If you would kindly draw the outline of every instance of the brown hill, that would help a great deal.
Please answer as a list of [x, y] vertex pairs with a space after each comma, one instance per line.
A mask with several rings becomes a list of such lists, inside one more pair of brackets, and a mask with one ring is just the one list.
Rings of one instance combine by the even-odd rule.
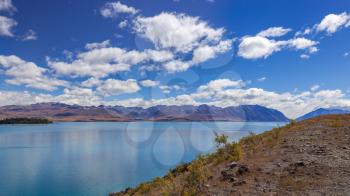
[[58, 103], [40, 103], [38, 104], [19, 106], [16, 105], [0, 107], [0, 119], [5, 118], [21, 118], [25, 117], [36, 118], [48, 118], [54, 121], [134, 121], [138, 120], [153, 121], [257, 121], [261, 122], [272, 121], [283, 121], [285, 122], [289, 120], [280, 112], [276, 110], [256, 105], [245, 105], [233, 107], [228, 107], [224, 108], [206, 105], [194, 106], [190, 105], [178, 106], [170, 106], [160, 105], [147, 108], [135, 107], [111, 106], [90, 106], [70, 105]]
[[252, 135], [242, 139], [238, 144], [227, 144], [223, 138], [218, 138], [219, 142], [224, 146], [215, 153], [200, 157], [191, 163], [180, 166], [171, 171], [163, 178], [158, 178], [151, 182], [142, 184], [134, 189], [130, 189], [110, 195], [349, 195], [350, 191], [350, 115], [333, 115], [320, 117], [296, 123], [294, 122], [284, 127], [275, 129], [260, 135]]
[[95, 107], [87, 107], [75, 105], [69, 105], [57, 103], [42, 103], [38, 104], [34, 104], [25, 106], [10, 105], [12, 106], [4, 106], [0, 108], [0, 119], [9, 118], [24, 118], [28, 117], [33, 118], [47, 118], [54, 121], [127, 121], [128, 119], [124, 117], [119, 116], [115, 114], [112, 114], [103, 108]]

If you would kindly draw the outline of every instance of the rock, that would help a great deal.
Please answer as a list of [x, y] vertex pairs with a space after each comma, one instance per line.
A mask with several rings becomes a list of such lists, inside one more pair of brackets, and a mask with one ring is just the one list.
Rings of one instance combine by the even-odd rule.
[[298, 167], [302, 167], [306, 165], [305, 164], [303, 161], [299, 161], [295, 163], [294, 166]]
[[238, 181], [237, 181], [233, 183], [233, 186], [237, 186], [241, 185], [246, 184], [246, 181], [242, 180]]
[[229, 171], [227, 170], [225, 170], [221, 172], [222, 178], [224, 180], [230, 180], [231, 181], [233, 177], [234, 179], [235, 175]]
[[235, 168], [238, 164], [238, 163], [234, 161], [230, 163], [226, 166], [229, 167], [231, 169]]
[[238, 179], [234, 177], [231, 177], [230, 180], [230, 182], [234, 182], [238, 181]]
[[249, 170], [247, 166], [243, 165], [241, 165], [240, 167], [239, 165], [238, 173], [241, 175], [244, 173], [248, 172]]

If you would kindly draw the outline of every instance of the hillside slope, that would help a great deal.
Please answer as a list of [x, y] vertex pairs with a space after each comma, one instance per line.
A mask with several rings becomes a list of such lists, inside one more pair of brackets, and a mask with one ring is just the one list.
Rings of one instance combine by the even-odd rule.
[[237, 144], [227, 144], [216, 153], [199, 158], [189, 164], [182, 165], [171, 171], [164, 178], [158, 178], [151, 182], [142, 184], [134, 189], [129, 189], [112, 195], [224, 195], [348, 195], [350, 191], [350, 115], [333, 115], [324, 116], [296, 123], [292, 123], [284, 127], [275, 129], [260, 135], [254, 135], [244, 138]]
[[289, 120], [280, 112], [276, 110], [256, 105], [245, 105], [234, 107], [230, 107], [224, 108], [206, 105], [194, 106], [187, 105], [181, 106], [167, 106], [161, 105], [148, 108], [115, 106], [90, 106], [70, 105], [58, 103], [41, 103], [25, 106], [16, 106], [18, 105], [0, 107], [0, 118], [21, 118], [25, 117], [40, 118], [48, 118], [54, 121], [134, 121], [138, 120], [153, 121], [284, 121], [284, 122]]
[[298, 118], [297, 117], [297, 121], [305, 120], [308, 119], [324, 115], [341, 114], [349, 114], [350, 112], [350, 111], [346, 110], [339, 109], [321, 108], [306, 114]]

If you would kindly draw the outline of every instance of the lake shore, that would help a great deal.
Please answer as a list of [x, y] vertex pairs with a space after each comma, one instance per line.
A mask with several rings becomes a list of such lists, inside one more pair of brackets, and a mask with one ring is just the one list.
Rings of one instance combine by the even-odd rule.
[[109, 195], [158, 195], [162, 194], [181, 195], [269, 195], [288, 195], [292, 194], [303, 195], [325, 194], [330, 195], [345, 195], [349, 193], [350, 187], [350, 115], [332, 115], [319, 117], [296, 123], [294, 122], [281, 128], [277, 128], [259, 135], [252, 135], [241, 139], [239, 143], [233, 144], [228, 144], [216, 153], [200, 157], [189, 164], [184, 164], [172, 170], [163, 178], [156, 178], [152, 182], [144, 183], [135, 188]]
[[51, 120], [42, 118], [5, 118], [0, 120], [0, 125], [17, 124], [49, 124], [54, 123]]

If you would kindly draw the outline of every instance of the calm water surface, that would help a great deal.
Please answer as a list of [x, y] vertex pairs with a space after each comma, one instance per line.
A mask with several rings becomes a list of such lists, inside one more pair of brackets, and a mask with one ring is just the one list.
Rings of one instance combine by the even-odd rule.
[[93, 122], [89, 123], [56, 123], [49, 125], [0, 125], [0, 196], [8, 196], [57, 196], [93, 196], [106, 195], [110, 192], [118, 191], [128, 187], [134, 186], [140, 183], [165, 174], [169, 169], [182, 162], [188, 162], [195, 158], [198, 154], [213, 151], [215, 147], [213, 142], [216, 132], [228, 135], [231, 140], [236, 140], [252, 132], [259, 133], [284, 124], [279, 122], [264, 123], [258, 122], [134, 122], [117, 123], [112, 122]]

